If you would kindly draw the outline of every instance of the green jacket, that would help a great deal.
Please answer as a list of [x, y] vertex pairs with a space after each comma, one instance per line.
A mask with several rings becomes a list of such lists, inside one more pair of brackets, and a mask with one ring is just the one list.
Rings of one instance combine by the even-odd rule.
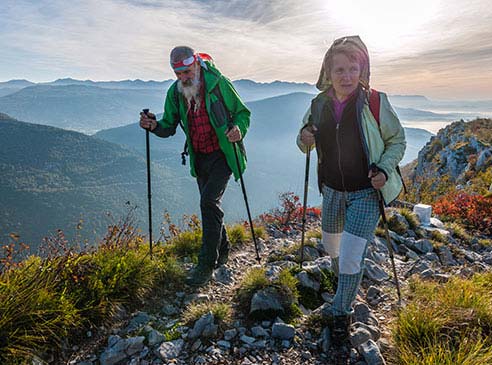
[[[406, 144], [404, 130], [385, 93], [380, 92], [380, 124], [378, 124], [371, 111], [368, 102], [364, 101], [360, 108], [360, 123], [361, 131], [364, 137], [365, 144], [364, 148], [367, 154], [367, 159], [370, 164], [374, 163], [388, 174], [388, 178], [381, 190], [385, 203], [388, 204], [397, 198], [403, 187], [401, 179], [396, 170], [396, 168], [404, 155]], [[303, 119], [303, 124], [301, 131], [308, 122], [311, 115], [311, 108], [309, 108]], [[307, 152], [307, 146], [303, 145], [300, 139], [300, 131], [297, 137], [297, 143], [300, 149], [305, 153]]]
[[[250, 112], [241, 100], [230, 80], [224, 76], [210, 62], [205, 61], [201, 69], [203, 73], [205, 84], [205, 104], [211, 124], [215, 130], [218, 138], [219, 145], [225, 156], [228, 164], [233, 173], [235, 179], [239, 180], [239, 173], [233, 147], [233, 143], [229, 142], [225, 134], [231, 122], [239, 128], [243, 139], [246, 134], [250, 121]], [[187, 113], [187, 104], [182, 94], [177, 92], [177, 82], [174, 82], [169, 89], [166, 96], [164, 107], [164, 113], [162, 117], [158, 122], [160, 126], [158, 136], [163, 137], [168, 137], [175, 134], [177, 127], [181, 120], [185, 135], [188, 151], [190, 158], [190, 171], [192, 176], [196, 177], [195, 162], [195, 156], [189, 133]], [[238, 155], [241, 174], [246, 169], [246, 156], [243, 148], [236, 148]], [[221, 94], [223, 102], [219, 99], [213, 91], [217, 87]], [[240, 147], [241, 143], [237, 143], [237, 147]]]

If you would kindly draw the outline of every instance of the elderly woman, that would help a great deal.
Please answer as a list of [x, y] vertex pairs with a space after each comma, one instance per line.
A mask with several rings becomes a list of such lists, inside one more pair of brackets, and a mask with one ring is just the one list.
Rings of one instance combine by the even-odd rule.
[[305, 153], [315, 145], [318, 157], [318, 185], [323, 197], [322, 240], [324, 248], [331, 257], [334, 271], [338, 278], [338, 285], [330, 314], [332, 339], [335, 344], [343, 344], [347, 338], [353, 310], [352, 305], [358, 291], [364, 268], [363, 264], [368, 240], [372, 239], [379, 218], [378, 193], [379, 189], [386, 204], [394, 200], [400, 193], [402, 186], [401, 179], [396, 170], [398, 164], [403, 157], [406, 145], [404, 131], [386, 95], [369, 88], [369, 77], [370, 73], [368, 51], [358, 35], [337, 39], [328, 50], [323, 61], [317, 87], [321, 91], [312, 101], [311, 106], [305, 116], [297, 140], [299, 148]]

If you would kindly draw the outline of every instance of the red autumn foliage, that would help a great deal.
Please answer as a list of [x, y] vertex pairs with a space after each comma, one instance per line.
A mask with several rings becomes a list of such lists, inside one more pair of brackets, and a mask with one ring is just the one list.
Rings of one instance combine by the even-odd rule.
[[[260, 220], [266, 223], [273, 224], [281, 228], [287, 227], [292, 224], [299, 224], [302, 222], [303, 208], [299, 197], [292, 192], [286, 192], [279, 195], [280, 207], [275, 209], [269, 213], [266, 213], [259, 216]], [[319, 218], [321, 215], [321, 209], [314, 207], [306, 207], [306, 218], [313, 217]]]
[[465, 225], [469, 228], [476, 229], [486, 234], [492, 234], [492, 197], [487, 197], [477, 194], [470, 194], [463, 192], [453, 192], [438, 199], [434, 206], [435, 213], [443, 218], [450, 220], [454, 220]]

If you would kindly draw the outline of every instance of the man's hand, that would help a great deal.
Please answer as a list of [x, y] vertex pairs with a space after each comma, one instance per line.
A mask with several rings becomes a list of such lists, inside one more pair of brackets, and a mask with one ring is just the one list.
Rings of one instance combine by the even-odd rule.
[[226, 132], [226, 136], [231, 143], [237, 142], [241, 140], [242, 137], [241, 132], [238, 127], [234, 125], [233, 127], [229, 128]]
[[144, 129], [148, 129], [146, 130], [152, 131], [156, 128], [157, 124], [156, 118], [154, 114], [149, 112], [147, 113], [141, 112], [140, 115], [140, 126]]
[[368, 176], [371, 180], [371, 183], [373, 187], [377, 190], [381, 189], [385, 184], [386, 182], [386, 177], [384, 173], [382, 171], [378, 170], [378, 171], [371, 169]]
[[316, 131], [317, 133], [317, 128], [314, 125], [303, 128], [301, 132], [301, 142], [306, 146], [310, 146], [314, 144], [315, 142], [315, 137], [314, 135]]

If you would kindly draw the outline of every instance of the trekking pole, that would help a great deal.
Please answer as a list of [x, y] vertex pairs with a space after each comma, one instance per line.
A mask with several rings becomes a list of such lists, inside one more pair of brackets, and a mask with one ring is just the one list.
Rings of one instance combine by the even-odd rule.
[[[147, 175], [147, 186], [148, 208], [149, 234], [149, 249], [150, 259], [152, 260], [153, 257], [152, 252], [152, 221], [151, 188], [151, 183], [150, 150], [150, 141], [149, 136], [150, 132], [149, 129], [146, 129], [146, 153]], [[148, 116], [149, 109], [143, 109], [144, 114]]]
[[306, 155], [305, 176], [304, 182], [304, 186], [303, 209], [302, 223], [301, 240], [301, 244], [300, 265], [301, 270], [304, 257], [304, 247], [305, 233], [306, 215], [307, 207], [308, 187], [309, 177], [310, 161], [310, 157], [311, 149], [309, 145]]
[[[387, 218], [385, 212], [384, 204], [382, 195], [380, 190], [377, 190], [379, 208], [385, 232], [385, 236], [387, 243], [388, 248], [391, 261], [398, 298], [398, 304], [401, 305], [401, 295], [399, 281], [397, 275], [395, 263], [394, 258], [394, 251], [391, 242], [389, 231]], [[373, 163], [370, 168], [373, 174], [377, 174], [379, 171], [378, 167]]]
[[[252, 220], [249, 206], [246, 191], [244, 182], [241, 170], [240, 165], [237, 149], [237, 144], [238, 143], [234, 142], [232, 143], [235, 156], [236, 163], [240, 179], [241, 186], [243, 195], [245, 202], [246, 207], [250, 226], [252, 236], [254, 243], [256, 254], [256, 258], [259, 264], [261, 261], [259, 254], [258, 247], [258, 246], [255, 234]], [[228, 131], [234, 126], [230, 123], [229, 126]]]

